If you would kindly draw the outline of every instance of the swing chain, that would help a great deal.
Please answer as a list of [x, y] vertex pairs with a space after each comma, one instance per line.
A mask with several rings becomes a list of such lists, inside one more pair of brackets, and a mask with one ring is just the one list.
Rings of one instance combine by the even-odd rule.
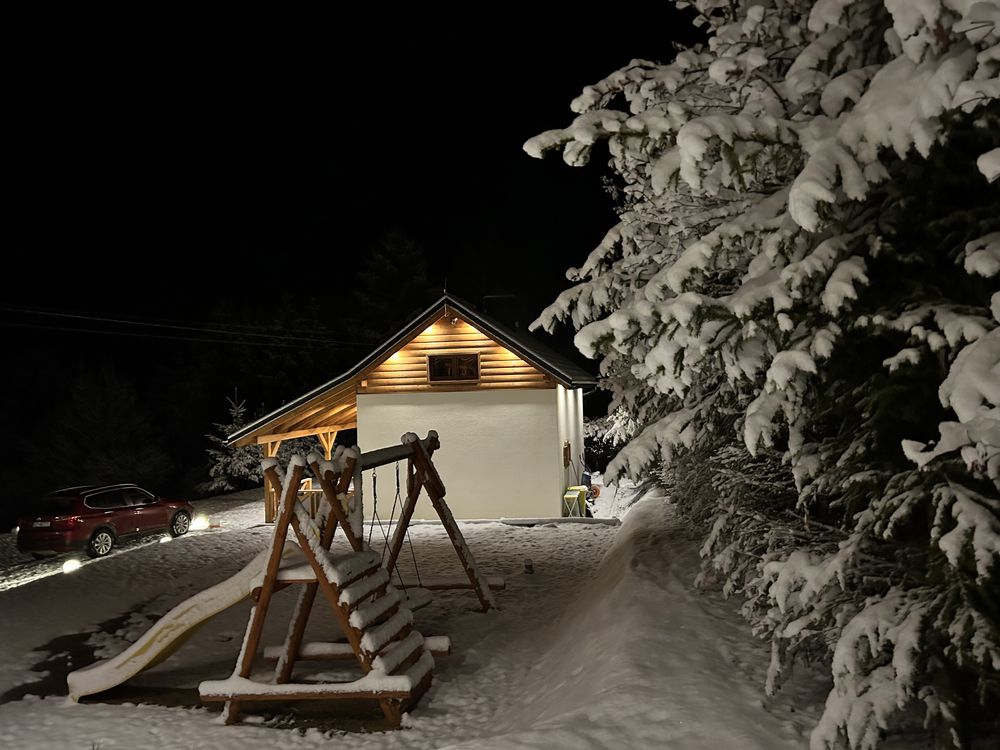
[[[409, 525], [408, 523], [405, 532], [408, 546], [410, 551], [418, 586], [419, 587], [423, 586], [417, 561], [409, 530]], [[399, 464], [399, 461], [396, 464], [396, 493], [398, 499], [400, 495]], [[412, 490], [408, 483], [408, 493]]]
[[[372, 519], [369, 527], [368, 546], [370, 548], [375, 525], [377, 524], [384, 538], [385, 545], [380, 558], [383, 563], [390, 546], [389, 536], [377, 511], [377, 470], [372, 468]], [[395, 464], [395, 497], [388, 521], [391, 527], [395, 519], [397, 504], [402, 514], [403, 508], [399, 467], [398, 460]], [[406, 540], [410, 551], [418, 584], [422, 587], [422, 582], [415, 552], [407, 523], [405, 531]], [[397, 564], [394, 571], [401, 587], [405, 592], [406, 587]]]
[[367, 546], [370, 548], [375, 523], [378, 522], [381, 529], [381, 522], [378, 515], [377, 506], [377, 471], [374, 467], [372, 470], [372, 507], [373, 511], [372, 516], [372, 521], [369, 526], [369, 532]]

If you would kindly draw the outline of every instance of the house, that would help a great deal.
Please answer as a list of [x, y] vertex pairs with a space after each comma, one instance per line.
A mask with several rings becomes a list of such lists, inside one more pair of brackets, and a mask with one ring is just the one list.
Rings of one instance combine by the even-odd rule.
[[[448, 504], [457, 519], [560, 516], [565, 487], [580, 483], [583, 466], [583, 389], [595, 386], [596, 378], [523, 331], [513, 330], [447, 293], [352, 369], [229, 436], [229, 443], [239, 446], [255, 443], [262, 445], [266, 456], [275, 455], [282, 440], [316, 435], [329, 455], [338, 431], [356, 428], [358, 445], [364, 450], [399, 444], [402, 433], [438, 431], [443, 446], [434, 458], [447, 489]], [[395, 495], [395, 475], [390, 466], [377, 471], [378, 511], [383, 520], [389, 515]], [[363, 491], [366, 518], [372, 518], [373, 481], [366, 473]], [[266, 498], [266, 520], [274, 518], [275, 498]], [[429, 505], [417, 505], [416, 517], [428, 517]]]

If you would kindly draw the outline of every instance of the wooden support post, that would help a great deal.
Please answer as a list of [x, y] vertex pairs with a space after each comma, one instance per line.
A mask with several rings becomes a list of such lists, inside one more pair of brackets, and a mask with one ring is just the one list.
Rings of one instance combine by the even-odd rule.
[[324, 498], [330, 507], [330, 517], [323, 531], [323, 539], [327, 541], [326, 547], [328, 550], [338, 523], [343, 529], [346, 537], [354, 550], [359, 552], [363, 547], [363, 541], [353, 532], [345, 509], [341, 504], [339, 496], [346, 493], [354, 471], [355, 459], [348, 457], [344, 470], [338, 475], [323, 472], [318, 463], [311, 464], [311, 468], [323, 491]]
[[417, 442], [414, 457], [418, 471], [422, 476], [423, 485], [456, 550], [460, 561], [470, 582], [478, 597], [484, 612], [497, 607], [486, 579], [479, 574], [476, 563], [452, 514], [444, 499], [445, 492], [443, 483], [430, 457], [430, 453], [423, 443]]
[[[275, 491], [266, 480], [265, 482], [264, 493], [264, 499], [265, 523], [270, 523], [274, 521], [277, 511], [279, 489]], [[263, 445], [263, 450], [264, 458], [276, 458], [281, 444], [281, 439], [276, 441], [268, 442]]]
[[[260, 590], [260, 594], [251, 616], [240, 656], [239, 676], [246, 678], [250, 676], [262, 633], [265, 620], [275, 586], [290, 522], [295, 518], [294, 513], [297, 491], [304, 467], [296, 465], [291, 468], [291, 474], [287, 479], [286, 490], [282, 495], [281, 512], [276, 522], [275, 533], [267, 566]], [[239, 703], [235, 699], [226, 703], [223, 714], [226, 723], [231, 724], [237, 720], [239, 712]], [[282, 488], [277, 473], [272, 466], [265, 471], [265, 482], [274, 488], [277, 494], [282, 494]]]
[[347, 510], [347, 516], [351, 527], [355, 534], [363, 539], [364, 535], [364, 496], [363, 473], [363, 465], [359, 459], [353, 466], [354, 506], [354, 511]]
[[[364, 673], [371, 671], [371, 658], [363, 649], [358, 631], [349, 624], [349, 607], [339, 602], [339, 594], [331, 584], [324, 569], [314, 555], [306, 553], [306, 557], [316, 577], [316, 584], [327, 600], [333, 612], [338, 615], [339, 624], [350, 645], [357, 655]], [[303, 550], [310, 549], [308, 540], [302, 532], [297, 518], [293, 515], [290, 522]]]
[[[318, 463], [311, 466], [323, 489], [324, 497], [332, 508], [322, 532], [321, 545], [324, 550], [330, 550], [338, 522], [354, 551], [361, 551], [364, 543], [355, 536], [341, 508], [338, 495], [346, 491], [351, 479], [355, 460], [348, 458], [343, 473], [338, 476], [322, 472]], [[277, 683], [289, 682], [300, 650], [306, 626], [313, 608], [318, 587], [318, 583], [308, 583], [303, 589], [296, 605], [283, 648], [283, 657], [276, 666], [275, 679]]]
[[413, 468], [413, 457], [407, 460], [407, 494], [400, 512], [399, 518], [394, 530], [387, 562], [385, 568], [391, 579], [400, 552], [422, 487], [422, 482], [414, 481]]
[[331, 460], [333, 448], [338, 433], [335, 429], [334, 431], [321, 433], [317, 436], [324, 450], [324, 456], [327, 461]]

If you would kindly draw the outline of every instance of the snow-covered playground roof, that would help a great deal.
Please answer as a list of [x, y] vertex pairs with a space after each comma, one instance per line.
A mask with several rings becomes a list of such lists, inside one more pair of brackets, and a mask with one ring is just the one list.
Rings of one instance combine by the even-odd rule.
[[596, 378], [575, 363], [545, 346], [529, 333], [510, 328], [472, 308], [469, 304], [449, 294], [445, 294], [354, 367], [315, 389], [303, 395], [229, 436], [229, 442], [239, 446], [255, 443], [266, 443], [313, 435], [325, 435], [357, 426], [357, 389], [363, 378], [418, 335], [430, 324], [444, 316], [450, 315], [463, 320], [569, 389], [596, 385]]

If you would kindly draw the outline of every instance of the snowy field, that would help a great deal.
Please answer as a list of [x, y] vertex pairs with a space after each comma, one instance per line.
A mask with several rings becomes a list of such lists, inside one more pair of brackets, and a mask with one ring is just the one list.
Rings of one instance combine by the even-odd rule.
[[[169, 542], [137, 544], [71, 573], [39, 577], [0, 593], [0, 748], [233, 748], [324, 748], [331, 739], [344, 748], [729, 748], [773, 750], [804, 747], [817, 711], [814, 698], [787, 694], [778, 700], [765, 699], [761, 687], [767, 649], [749, 637], [732, 604], [691, 590], [697, 554], [662, 499], [638, 502], [619, 527], [602, 524], [546, 524], [524, 527], [495, 523], [462, 525], [470, 545], [485, 572], [506, 575], [507, 589], [496, 594], [502, 611], [480, 614], [472, 592], [438, 592], [433, 603], [416, 613], [417, 628], [427, 635], [451, 635], [454, 655], [437, 659], [434, 685], [399, 731], [387, 731], [374, 703], [354, 707], [314, 702], [293, 717], [250, 704], [243, 725], [221, 726], [217, 710], [199, 706], [196, 688], [201, 680], [227, 677], [232, 671], [249, 608], [240, 604], [208, 623], [167, 661], [96, 700], [75, 705], [65, 699], [65, 672], [120, 651], [173, 605], [234, 573], [269, 542], [270, 528], [259, 525], [260, 504], [228, 500], [207, 507], [217, 528]], [[410, 529], [420, 573], [454, 575], [460, 568], [441, 526], [424, 523]], [[294, 594], [284, 592], [265, 632], [265, 643], [280, 643]], [[307, 639], [330, 640], [333, 624], [317, 608]]]

